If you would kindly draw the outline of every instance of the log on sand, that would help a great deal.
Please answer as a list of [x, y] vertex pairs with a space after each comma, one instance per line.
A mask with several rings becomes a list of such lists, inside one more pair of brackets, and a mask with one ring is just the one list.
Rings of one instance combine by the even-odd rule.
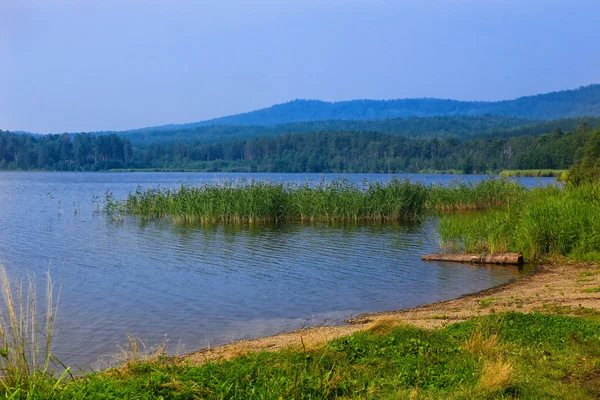
[[440, 254], [426, 255], [422, 256], [422, 261], [438, 261], [461, 262], [466, 263], [489, 264], [504, 264], [519, 265], [523, 264], [523, 256], [519, 253], [500, 253], [496, 254]]

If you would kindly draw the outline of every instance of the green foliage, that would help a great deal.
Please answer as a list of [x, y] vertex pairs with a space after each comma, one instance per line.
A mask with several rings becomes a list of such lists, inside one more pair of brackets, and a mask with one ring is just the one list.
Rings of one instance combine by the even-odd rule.
[[507, 251], [522, 252], [527, 259], [534, 260], [552, 256], [563, 256], [578, 259], [588, 259], [600, 251], [600, 184], [596, 183], [578, 186], [536, 188], [522, 193], [503, 207], [493, 210], [467, 215], [452, 215], [441, 218], [438, 229], [444, 246], [451, 251], [480, 252], [502, 252]]
[[[116, 399], [125, 398], [148, 399], [238, 398], [243, 399], [287, 398], [320, 399], [347, 398], [409, 398], [461, 399], [512, 398], [543, 399], [592, 399], [595, 394], [578, 383], [600, 366], [596, 360], [600, 355], [600, 324], [579, 318], [538, 314], [508, 313], [483, 317], [436, 331], [430, 331], [404, 326], [359, 333], [330, 342], [321, 348], [310, 350], [289, 350], [272, 353], [252, 353], [232, 360], [193, 366], [173, 363], [165, 360], [132, 365], [126, 370], [113, 370], [72, 381], [62, 387], [61, 393], [50, 398], [73, 399]], [[485, 378], [502, 373], [493, 366], [507, 367], [505, 377], [492, 385]], [[484, 352], [479, 351], [471, 344], [475, 336], [488, 349]], [[498, 340], [485, 341], [497, 335]]]
[[128, 139], [123, 139], [116, 135], [93, 136], [88, 134], [41, 135], [37, 136], [13, 134], [5, 131], [0, 131], [0, 170], [64, 170], [68, 171], [81, 170], [92, 171], [119, 168], [129, 164], [131, 160], [133, 150]]
[[584, 156], [581, 161], [580, 161], [573, 166], [569, 172], [568, 183], [575, 185], [580, 185], [600, 180], [600, 128], [591, 133], [590, 133], [584, 147]]
[[580, 158], [587, 133], [576, 131], [559, 135], [551, 134], [502, 138], [459, 140], [451, 137], [441, 138], [411, 138], [401, 135], [373, 132], [345, 132], [296, 133], [255, 139], [241, 139], [225, 142], [179, 144], [166, 146], [154, 145], [136, 150], [130, 165], [144, 167], [179, 168], [220, 171], [301, 172], [367, 172], [386, 173], [461, 170], [471, 173], [483, 173], [505, 169], [568, 169]]

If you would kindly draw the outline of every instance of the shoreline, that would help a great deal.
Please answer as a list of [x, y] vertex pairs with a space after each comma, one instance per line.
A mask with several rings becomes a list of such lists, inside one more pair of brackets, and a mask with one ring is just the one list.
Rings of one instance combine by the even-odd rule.
[[273, 352], [286, 349], [305, 349], [318, 347], [332, 340], [370, 329], [381, 324], [394, 325], [404, 324], [429, 329], [438, 329], [479, 316], [508, 311], [549, 313], [576, 316], [600, 317], [600, 292], [584, 292], [584, 290], [600, 288], [600, 263], [567, 263], [563, 262], [559, 264], [542, 264], [534, 268], [532, 272], [503, 284], [452, 299], [394, 311], [362, 314], [339, 326], [318, 326], [270, 336], [238, 341], [212, 348], [200, 349], [174, 358], [180, 362], [193, 365], [199, 365], [209, 362], [227, 360], [255, 352]]

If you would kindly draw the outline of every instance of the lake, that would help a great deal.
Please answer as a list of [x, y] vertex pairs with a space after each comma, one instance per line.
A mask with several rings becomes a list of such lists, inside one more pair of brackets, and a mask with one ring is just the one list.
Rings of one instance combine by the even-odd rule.
[[[182, 183], [198, 183], [237, 179], [305, 182], [339, 177], [333, 174], [136, 173], [21, 173], [1, 172], [0, 177], [0, 261], [15, 280], [34, 273], [40, 285], [47, 270], [62, 287], [54, 352], [65, 364], [83, 367], [94, 365], [99, 356], [114, 354], [125, 341], [127, 333], [142, 338], [149, 346], [167, 341], [172, 352], [180, 342], [189, 351], [237, 340], [269, 335], [316, 325], [339, 324], [348, 318], [362, 313], [400, 309], [451, 298], [507, 282], [521, 273], [518, 268], [420, 262], [421, 254], [439, 251], [434, 219], [430, 218], [422, 223], [373, 225], [298, 224], [241, 226], [183, 227], [165, 221], [144, 223], [132, 217], [117, 223], [96, 210], [97, 204], [93, 199], [110, 190], [119, 200], [138, 187], [174, 187]], [[414, 175], [411, 179], [431, 183], [459, 179], [482, 180], [486, 176]], [[389, 181], [389, 175], [350, 174], [342, 176], [352, 181]], [[517, 178], [526, 186], [554, 184], [553, 178]]]

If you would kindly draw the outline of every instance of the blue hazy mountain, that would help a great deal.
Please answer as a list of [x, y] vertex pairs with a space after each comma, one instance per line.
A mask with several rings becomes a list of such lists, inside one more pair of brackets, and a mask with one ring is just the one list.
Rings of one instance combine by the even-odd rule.
[[503, 116], [534, 120], [548, 120], [584, 116], [600, 116], [600, 83], [575, 89], [523, 97], [512, 100], [494, 101], [462, 101], [447, 99], [425, 98], [386, 100], [355, 100], [336, 102], [329, 102], [317, 100], [296, 100], [254, 111], [193, 123], [168, 125], [144, 128], [128, 131], [176, 130], [215, 125], [245, 125], [268, 126], [311, 121], [344, 120], [370, 120], [415, 117], [446, 116], [465, 116], [490, 115]]

